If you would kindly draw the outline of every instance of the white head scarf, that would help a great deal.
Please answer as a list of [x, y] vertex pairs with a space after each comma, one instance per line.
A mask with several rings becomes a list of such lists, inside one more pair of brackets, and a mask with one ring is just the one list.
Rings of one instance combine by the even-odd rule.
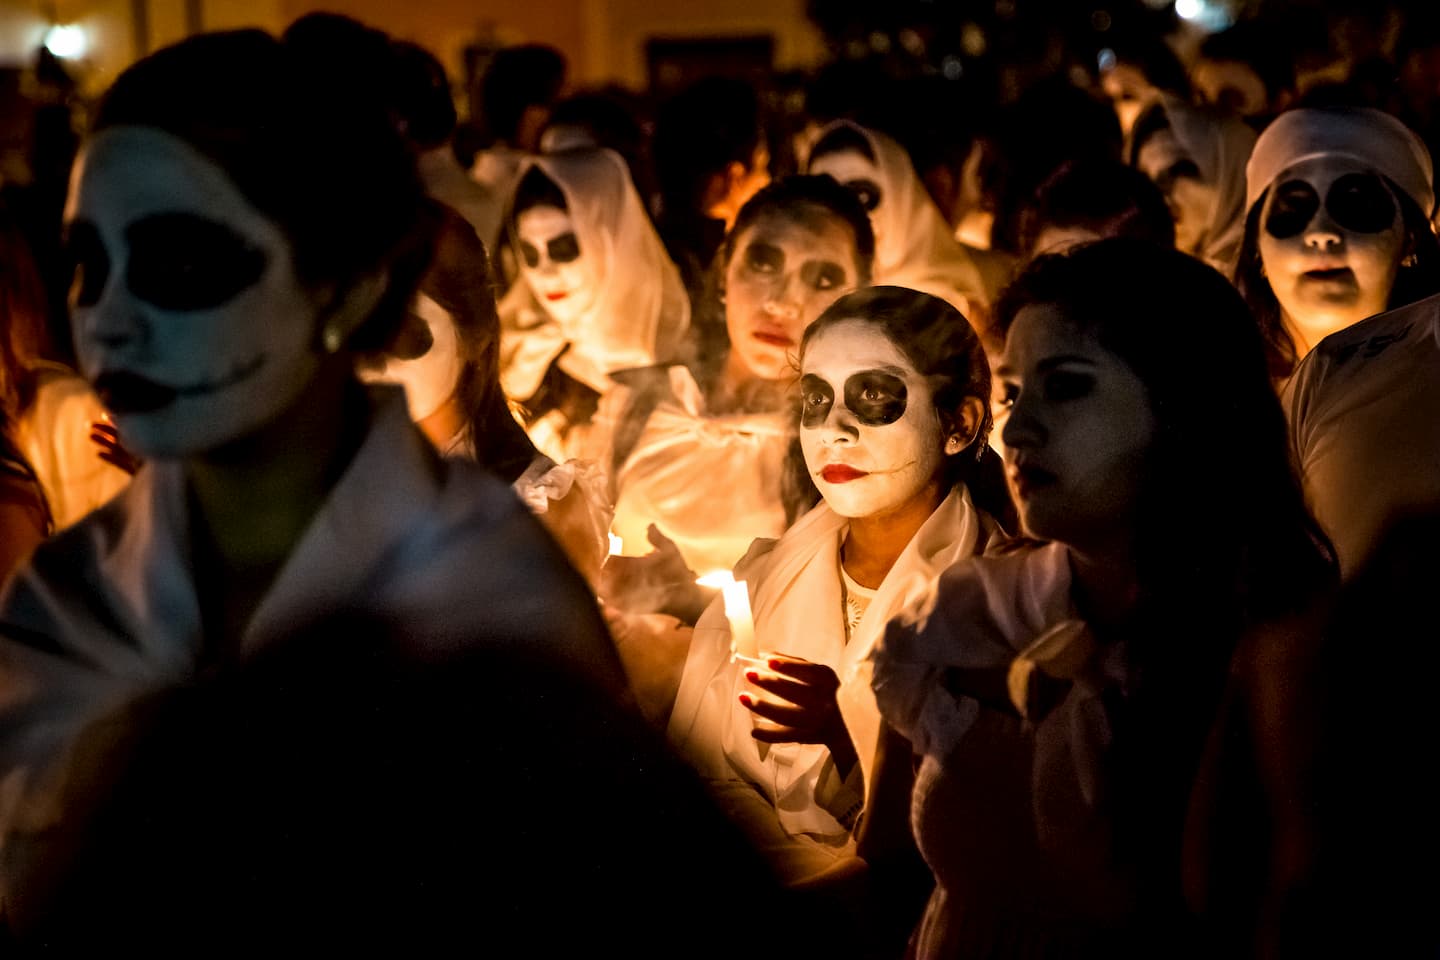
[[1406, 193], [1428, 218], [1435, 208], [1434, 176], [1431, 155], [1422, 140], [1394, 116], [1373, 108], [1299, 108], [1281, 113], [1259, 137], [1246, 169], [1247, 188], [1246, 209], [1250, 209], [1285, 171], [1302, 161], [1321, 156], [1344, 156], [1386, 177]]
[[1205, 231], [1202, 247], [1197, 253], [1200, 258], [1228, 275], [1233, 267], [1243, 239], [1246, 211], [1246, 169], [1257, 138], [1255, 132], [1240, 119], [1199, 110], [1174, 97], [1162, 95], [1150, 109], [1163, 111], [1176, 140], [1197, 166], [1204, 181], [1215, 187], [1218, 196]]
[[978, 266], [958, 242], [916, 174], [908, 153], [890, 137], [841, 119], [825, 127], [813, 142], [819, 143], [834, 130], [844, 127], [852, 130], [869, 142], [880, 178], [881, 203], [870, 215], [878, 239], [873, 272], [873, 284], [907, 287], [945, 299], [969, 318], [973, 308], [986, 305], [985, 287]]
[[608, 149], [589, 149], [526, 158], [516, 183], [536, 167], [562, 190], [583, 256], [593, 257], [601, 286], [593, 306], [581, 317], [562, 326], [545, 312], [524, 280], [518, 280], [499, 304], [502, 327], [502, 384], [510, 397], [531, 397], [552, 360], [567, 346], [559, 366], [574, 378], [603, 393], [608, 389], [610, 372], [674, 361], [689, 323], [689, 301], [679, 275], [655, 231], [621, 157]]

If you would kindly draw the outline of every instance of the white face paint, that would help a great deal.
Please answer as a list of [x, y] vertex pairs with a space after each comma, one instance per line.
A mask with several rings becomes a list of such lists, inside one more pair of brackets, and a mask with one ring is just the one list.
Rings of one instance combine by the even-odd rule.
[[378, 369], [360, 370], [361, 379], [370, 382], [396, 383], [404, 387], [411, 419], [417, 422], [424, 420], [436, 411], [454, 394], [461, 371], [461, 361], [455, 324], [452, 315], [424, 293], [418, 293], [411, 304], [405, 327], [383, 366]]
[[898, 510], [926, 493], [942, 466], [943, 433], [930, 385], [899, 348], [876, 327], [862, 320], [847, 320], [824, 331], [807, 344], [801, 363], [802, 419], [800, 437], [806, 464], [827, 504], [840, 515], [852, 518], [869, 517]]
[[114, 127], [90, 140], [76, 163], [65, 215], [67, 242], [77, 265], [70, 299], [78, 364], [114, 417], [127, 445], [144, 457], [177, 458], [210, 450], [249, 434], [275, 419], [295, 403], [319, 367], [317, 300], [295, 275], [290, 242], [277, 224], [251, 205], [221, 168], [180, 139], [150, 127]]
[[881, 212], [887, 199], [884, 195], [882, 177], [877, 166], [855, 150], [843, 150], [824, 154], [813, 161], [809, 172], [813, 174], [827, 174], [856, 194], [869, 215], [878, 247], [881, 241], [882, 217]]
[[523, 211], [516, 219], [517, 249], [522, 273], [536, 299], [554, 320], [564, 326], [581, 320], [597, 301], [601, 289], [594, 252], [583, 250], [580, 246], [573, 221], [567, 212], [552, 206], [537, 206]]

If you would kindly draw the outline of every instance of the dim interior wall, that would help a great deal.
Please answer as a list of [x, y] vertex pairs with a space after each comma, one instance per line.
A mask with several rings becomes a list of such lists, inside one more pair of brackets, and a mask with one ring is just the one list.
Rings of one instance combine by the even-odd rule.
[[[372, 0], [334, 0], [327, 4], [290, 0], [54, 0], [56, 22], [80, 25], [86, 32], [90, 51], [73, 70], [85, 91], [96, 95], [139, 55], [188, 36], [194, 21], [207, 30], [255, 26], [277, 32], [304, 13], [325, 9], [345, 13], [434, 51], [457, 81], [462, 78], [463, 50], [483, 38], [492, 44], [545, 43], [558, 48], [569, 60], [572, 86], [617, 82], [641, 90], [646, 82], [645, 43], [652, 38], [698, 38], [764, 34], [774, 37], [778, 68], [818, 63], [824, 50], [820, 36], [804, 15], [805, 0], [687, 0], [683, 3], [656, 4], [653, 0]], [[0, 43], [8, 44], [17, 63], [30, 59], [46, 28], [40, 3], [0, 0]]]
[[587, 0], [603, 11], [605, 35], [592, 34], [592, 48], [587, 51], [593, 81], [615, 80], [642, 90], [647, 83], [646, 42], [653, 38], [673, 39], [765, 35], [774, 37], [776, 68], [807, 67], [820, 63], [825, 53], [822, 35], [806, 17], [804, 0], [688, 0], [684, 3], [656, 4], [651, 0]]

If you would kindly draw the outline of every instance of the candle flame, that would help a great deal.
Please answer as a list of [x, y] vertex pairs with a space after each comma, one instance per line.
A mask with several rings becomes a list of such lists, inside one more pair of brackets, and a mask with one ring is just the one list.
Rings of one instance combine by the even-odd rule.
[[731, 571], [721, 569], [709, 572], [699, 577], [695, 581], [698, 585], [713, 588], [722, 589], [735, 583]]
[[608, 552], [608, 556], [612, 556], [621, 555], [623, 550], [623, 539], [612, 532], [608, 534], [609, 547]]

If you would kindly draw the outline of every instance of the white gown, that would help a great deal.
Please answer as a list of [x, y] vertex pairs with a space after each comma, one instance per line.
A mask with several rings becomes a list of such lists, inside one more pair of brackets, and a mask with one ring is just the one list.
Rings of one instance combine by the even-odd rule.
[[749, 585], [759, 651], [788, 654], [833, 667], [840, 679], [839, 706], [858, 753], [860, 777], [841, 782], [825, 746], [802, 744], [761, 745], [751, 737], [752, 715], [736, 699], [747, 688], [743, 662], [730, 662], [730, 628], [718, 599], [697, 624], [669, 725], [669, 739], [714, 786], [731, 813], [760, 841], [783, 876], [796, 881], [853, 851], [848, 817], [862, 801], [879, 737], [880, 718], [870, 686], [870, 656], [890, 617], [926, 596], [941, 571], [985, 548], [998, 529], [974, 507], [964, 487], [952, 492], [915, 535], [877, 591], [847, 645], [838, 554], [849, 523], [821, 503], [775, 543], [759, 542], [734, 572]]

